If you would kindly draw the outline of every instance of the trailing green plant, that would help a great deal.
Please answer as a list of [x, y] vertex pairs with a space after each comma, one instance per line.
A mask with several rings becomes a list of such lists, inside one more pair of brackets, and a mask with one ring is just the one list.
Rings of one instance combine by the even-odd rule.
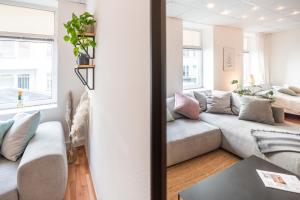
[[240, 88], [242, 89], [240, 89], [233, 91], [241, 96], [253, 96], [253, 94], [251, 90], [246, 88], [247, 89]]
[[88, 47], [96, 48], [96, 42], [91, 38], [84, 35], [87, 31], [89, 26], [93, 26], [96, 22], [96, 21], [93, 15], [88, 12], [85, 12], [79, 16], [73, 13], [72, 15], [72, 19], [65, 23], [64, 26], [67, 30], [67, 34], [64, 36], [64, 40], [72, 44], [74, 48], [73, 51], [74, 56], [77, 57], [80, 53], [85, 54], [89, 56], [88, 51]]
[[232, 80], [231, 83], [232, 85], [236, 85], [236, 89], [237, 91], [240, 87], [239, 81], [237, 80]]
[[275, 95], [274, 97], [274, 92], [271, 90], [267, 92], [263, 95], [260, 97], [264, 97], [263, 98], [271, 100], [271, 102], [275, 102], [276, 100]]

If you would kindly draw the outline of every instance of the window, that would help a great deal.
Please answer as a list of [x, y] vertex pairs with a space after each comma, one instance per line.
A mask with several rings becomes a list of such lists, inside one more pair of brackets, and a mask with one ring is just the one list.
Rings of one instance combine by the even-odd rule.
[[[24, 106], [32, 106], [52, 103], [56, 103], [56, 89], [53, 83], [55, 82], [53, 74], [55, 70], [55, 55], [54, 51], [55, 45], [54, 28], [55, 18], [54, 11], [46, 11], [28, 8], [4, 5], [0, 4], [0, 18], [10, 18], [10, 20], [0, 20], [0, 109], [15, 108], [17, 104], [17, 97], [19, 88], [23, 90], [24, 98]], [[22, 23], [13, 23], [21, 19]], [[8, 21], [11, 23], [6, 23]]]
[[255, 85], [265, 84], [267, 81], [267, 70], [265, 64], [265, 45], [264, 47], [265, 39], [265, 35], [260, 33], [246, 33], [244, 36], [244, 55], [243, 59], [244, 65], [244, 85]]
[[201, 40], [201, 32], [192, 30], [184, 30], [183, 33], [183, 89], [189, 89], [202, 87], [203, 73], [202, 53]]
[[246, 35], [245, 35], [243, 39], [243, 80], [245, 86], [249, 85], [250, 80], [249, 80], [251, 76], [251, 66], [250, 49], [250, 42], [251, 37]]
[[22, 75], [18, 75], [18, 88], [25, 89], [29, 90], [29, 74], [20, 74]]

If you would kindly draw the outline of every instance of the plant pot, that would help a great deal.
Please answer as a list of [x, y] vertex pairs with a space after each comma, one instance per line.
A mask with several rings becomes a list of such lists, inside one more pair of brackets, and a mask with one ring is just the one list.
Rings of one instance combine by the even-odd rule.
[[89, 65], [89, 63], [90, 59], [88, 55], [80, 53], [77, 59], [78, 66], [79, 65]]
[[85, 28], [87, 33], [94, 33], [94, 25], [86, 25]]

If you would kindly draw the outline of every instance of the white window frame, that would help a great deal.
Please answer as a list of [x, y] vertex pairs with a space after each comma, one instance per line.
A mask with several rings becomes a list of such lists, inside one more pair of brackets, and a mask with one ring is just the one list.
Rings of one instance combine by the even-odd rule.
[[[4, 4], [6, 5], [22, 7], [41, 10], [50, 11], [54, 13], [54, 36], [50, 36], [34, 34], [12, 33], [11, 33], [0, 31], [0, 37], [9, 37], [13, 38], [13, 37], [17, 38], [42, 40], [52, 40], [53, 42], [53, 55], [52, 78], [52, 97], [51, 99], [43, 100], [39, 100], [27, 102], [24, 102], [24, 107], [30, 107], [47, 105], [51, 105], [57, 104], [57, 97], [58, 89], [57, 91], [58, 85], [58, 66], [57, 61], [58, 55], [57, 57], [58, 51], [58, 16], [58, 9], [53, 7], [48, 7], [35, 5], [26, 3], [17, 2], [3, 1], [5, 2], [0, 1], [0, 4]], [[17, 107], [16, 103], [9, 103], [7, 104], [0, 104], [0, 111], [11, 109], [15, 109]]]
[[[185, 50], [200, 50], [201, 52], [201, 64], [202, 66], [200, 70], [198, 76], [199, 74], [200, 80], [199, 84], [192, 86], [188, 87], [184, 87], [184, 84], [183, 86], [183, 90], [187, 90], [203, 88], [203, 72], [204, 72], [203, 67], [203, 50], [202, 46], [191, 46], [183, 45], [182, 52], [184, 51]], [[200, 32], [201, 38], [200, 37], [201, 44], [203, 44], [202, 31], [198, 29], [196, 29], [184, 28], [183, 31], [185, 30], [190, 31]], [[184, 64], [182, 62], [182, 69], [184, 68]], [[182, 58], [184, 57], [183, 52], [182, 54]], [[183, 80], [182, 83], [183, 85]], [[202, 77], [200, 77], [201, 75]], [[182, 75], [183, 77], [183, 74]]]

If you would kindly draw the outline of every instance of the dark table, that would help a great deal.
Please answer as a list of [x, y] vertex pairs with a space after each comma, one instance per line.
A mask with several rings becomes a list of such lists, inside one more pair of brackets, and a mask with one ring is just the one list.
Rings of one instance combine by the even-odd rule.
[[300, 200], [300, 194], [269, 188], [265, 187], [262, 181], [256, 171], [256, 169], [275, 172], [293, 175], [296, 175], [273, 164], [255, 156], [251, 156], [250, 158], [246, 159], [223, 171], [215, 175], [211, 176], [206, 179], [183, 191], [178, 194], [178, 199], [183, 200]]

